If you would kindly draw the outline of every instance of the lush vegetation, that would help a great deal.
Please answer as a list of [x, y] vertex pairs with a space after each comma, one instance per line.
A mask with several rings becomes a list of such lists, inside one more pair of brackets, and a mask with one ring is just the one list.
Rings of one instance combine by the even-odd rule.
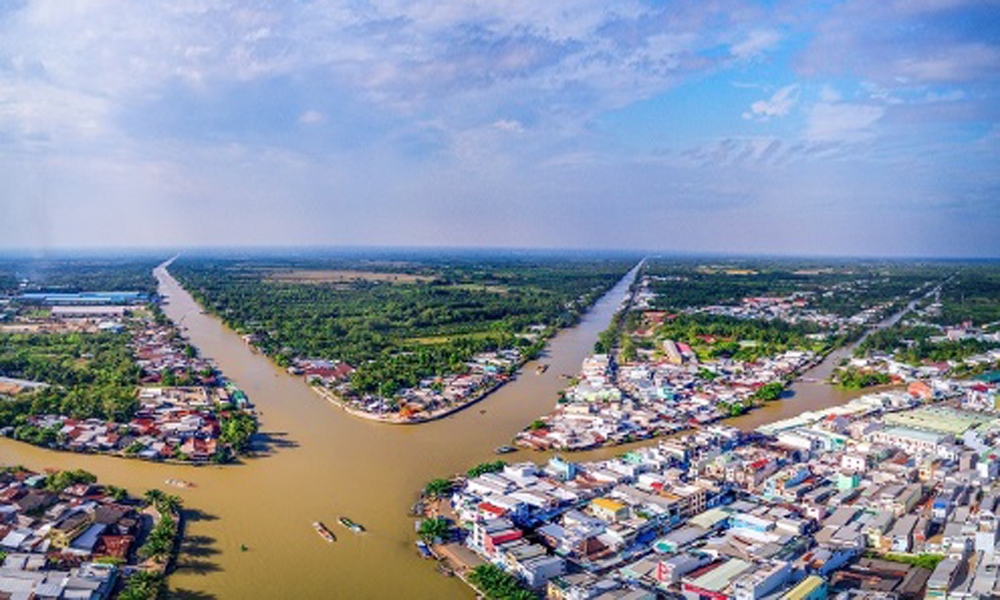
[[450, 522], [445, 517], [435, 517], [425, 519], [421, 522], [418, 530], [418, 534], [425, 542], [433, 542], [436, 540], [443, 540], [447, 538], [451, 530]]
[[487, 598], [493, 600], [535, 600], [537, 596], [522, 586], [518, 579], [493, 564], [485, 564], [475, 567], [468, 575], [469, 582], [473, 585]]
[[117, 596], [119, 600], [154, 600], [166, 597], [167, 593], [167, 587], [165, 579], [163, 575], [159, 573], [151, 571], [137, 571], [126, 580], [124, 588]]
[[977, 326], [996, 325], [1000, 322], [1000, 268], [995, 263], [965, 265], [956, 276], [948, 280], [942, 287], [940, 298], [942, 306], [940, 313], [935, 319], [938, 324], [953, 325], [968, 321]]
[[453, 490], [453, 483], [451, 480], [442, 478], [436, 478], [426, 484], [424, 490], [424, 495], [429, 498], [434, 499], [445, 497]]
[[944, 334], [939, 328], [922, 325], [898, 325], [872, 333], [856, 349], [855, 354], [859, 356], [867, 356], [874, 353], [893, 355], [897, 360], [913, 365], [918, 365], [925, 362], [960, 361], [971, 356], [983, 353], [1000, 345], [994, 342], [971, 338], [954, 340], [940, 339]]
[[731, 260], [721, 264], [705, 265], [704, 261], [676, 260], [653, 260], [647, 264], [647, 273], [652, 276], [652, 290], [658, 294], [657, 307], [669, 310], [715, 305], [736, 305], [745, 297], [782, 296], [798, 293], [807, 298], [811, 308], [845, 317], [880, 304], [898, 302], [931, 281], [940, 280], [955, 270], [949, 265], [910, 264], [893, 262], [846, 262], [824, 263], [788, 260]]
[[254, 415], [250, 413], [237, 411], [231, 411], [220, 414], [220, 440], [230, 446], [238, 453], [246, 453], [250, 448], [251, 438], [258, 428], [258, 422]]
[[762, 386], [754, 392], [753, 397], [754, 400], [767, 402], [779, 399], [784, 391], [784, 385], [780, 382], [772, 382]]
[[47, 477], [45, 486], [48, 491], [59, 492], [73, 485], [80, 484], [92, 484], [97, 481], [97, 477], [91, 473], [81, 469], [70, 471], [60, 471]]
[[467, 477], [472, 478], [488, 473], [494, 473], [502, 471], [506, 464], [506, 462], [502, 460], [482, 463], [471, 468], [467, 472]]
[[877, 558], [893, 562], [915, 566], [933, 571], [942, 560], [946, 557], [942, 554], [924, 553], [915, 555], [911, 554], [885, 553], [879, 553], [868, 551], [864, 555], [869, 558]]
[[145, 501], [159, 513], [159, 518], [147, 536], [145, 541], [137, 552], [140, 557], [149, 560], [159, 566], [151, 571], [139, 571], [126, 580], [125, 587], [120, 598], [158, 598], [165, 594], [166, 589], [163, 573], [175, 548], [179, 525], [176, 519], [181, 507], [181, 499], [177, 496], [166, 494], [159, 490], [151, 489], [145, 494]]
[[[254, 335], [258, 347], [284, 366], [297, 356], [341, 360], [358, 368], [350, 380], [355, 390], [387, 396], [430, 375], [464, 371], [466, 360], [480, 351], [518, 347], [528, 358], [539, 353], [545, 341], [524, 334], [533, 324], [545, 325], [544, 334], [576, 322], [584, 310], [629, 270], [632, 260], [512, 255], [488, 258], [470, 254], [431, 259], [425, 256], [386, 257], [376, 262], [344, 258], [280, 259], [241, 261], [230, 259], [181, 259], [171, 268], [197, 300], [236, 329]], [[358, 272], [358, 277], [322, 278], [322, 274]], [[290, 280], [283, 275], [290, 271], [303, 274], [304, 280]]]
[[[121, 422], [129, 419], [137, 407], [135, 390], [139, 380], [140, 371], [133, 360], [126, 334], [105, 333], [83, 334], [0, 334], [0, 375], [48, 383], [47, 387], [20, 394], [14, 399], [0, 403], [0, 426], [24, 425], [22, 416], [48, 413], [68, 415], [77, 418], [99, 418]], [[44, 444], [49, 434], [29, 428], [21, 430], [21, 437]]]
[[0, 293], [15, 291], [22, 280], [27, 282], [26, 289], [30, 291], [51, 291], [68, 292], [126, 290], [143, 292], [151, 295], [156, 293], [156, 282], [152, 274], [153, 269], [164, 257], [78, 257], [63, 256], [40, 259], [11, 257], [0, 258]]
[[812, 323], [791, 324], [780, 320], [769, 321], [700, 314], [681, 314], [667, 321], [655, 331], [658, 339], [670, 339], [687, 343], [703, 361], [724, 358], [748, 361], [794, 349], [808, 349], [821, 352], [843, 343], [847, 337], [827, 338], [820, 341], [809, 339], [809, 335], [823, 332], [822, 328]]
[[837, 385], [846, 389], [862, 389], [868, 387], [887, 384], [891, 382], [890, 376], [884, 373], [858, 369], [854, 367], [846, 367], [835, 371], [834, 378]]

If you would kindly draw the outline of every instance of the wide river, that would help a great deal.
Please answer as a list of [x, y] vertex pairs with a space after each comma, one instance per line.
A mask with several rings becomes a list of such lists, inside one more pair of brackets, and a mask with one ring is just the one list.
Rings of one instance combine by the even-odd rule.
[[[542, 360], [551, 366], [541, 375], [530, 362], [516, 379], [471, 408], [441, 420], [416, 426], [394, 426], [357, 419], [321, 399], [301, 380], [274, 366], [267, 358], [252, 351], [214, 316], [206, 315], [164, 268], [156, 269], [161, 294], [169, 299], [164, 309], [197, 347], [250, 396], [260, 412], [263, 456], [233, 467], [185, 467], [98, 456], [54, 452], [0, 438], [0, 464], [21, 464], [29, 468], [82, 468], [97, 474], [102, 482], [125, 487], [137, 495], [154, 486], [181, 495], [188, 510], [187, 534], [176, 572], [169, 579], [174, 598], [433, 598], [474, 596], [462, 582], [439, 575], [414, 549], [413, 520], [406, 513], [427, 480], [460, 472], [479, 462], [494, 459], [493, 448], [505, 444], [528, 423], [551, 409], [564, 382], [560, 374], [574, 374], [624, 297], [635, 275], [634, 269], [594, 306], [578, 325], [555, 336]], [[851, 396], [825, 385], [798, 383], [792, 399], [771, 404], [736, 421], [746, 427], [842, 402]], [[329, 523], [339, 540], [331, 546], [320, 539], [309, 524], [316, 519]], [[368, 527], [368, 533], [356, 536], [336, 524], [337, 515], [346, 515]], [[193, 481], [197, 487], [186, 489], [165, 488], [167, 477]], [[613, 455], [623, 449], [608, 449], [573, 456], [580, 460]], [[520, 452], [509, 458], [541, 460], [544, 456]]]

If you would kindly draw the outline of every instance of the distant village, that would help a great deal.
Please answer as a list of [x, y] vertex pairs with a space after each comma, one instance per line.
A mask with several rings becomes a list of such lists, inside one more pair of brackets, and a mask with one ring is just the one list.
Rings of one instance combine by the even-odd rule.
[[517, 436], [516, 444], [533, 449], [581, 450], [636, 441], [704, 425], [731, 416], [731, 406], [750, 407], [757, 390], [771, 382], [781, 385], [817, 359], [811, 352], [793, 351], [754, 363], [724, 360], [700, 366], [687, 345], [669, 340], [664, 344], [667, 358], [661, 362], [628, 364], [616, 368], [608, 354], [593, 355], [585, 360], [576, 384], [568, 388], [554, 411]]
[[[687, 343], [665, 338], [654, 350], [638, 349], [636, 361], [618, 365], [617, 355], [596, 354], [585, 359], [580, 372], [553, 411], [516, 437], [518, 446], [534, 449], [581, 450], [636, 441], [704, 425], [744, 412], [760, 402], [760, 390], [767, 387], [779, 391], [823, 357], [812, 351], [798, 348], [752, 361], [721, 358], [703, 363]], [[745, 298], [738, 306], [710, 306], [685, 310], [690, 314], [700, 313], [745, 319], [770, 320], [779, 319], [791, 322], [810, 321], [821, 325], [828, 333], [814, 334], [818, 338], [873, 324], [884, 317], [887, 306], [873, 307], [847, 319], [809, 309], [806, 296], [796, 293], [785, 297], [765, 297]], [[671, 318], [668, 313], [649, 309], [655, 297], [643, 280], [634, 292], [629, 309], [641, 314], [646, 328], [635, 335], [649, 337], [658, 325]]]
[[[237, 450], [223, 439], [222, 421], [235, 412], [253, 415], [253, 408], [245, 394], [222, 376], [210, 361], [201, 357], [186, 341], [177, 327], [164, 318], [154, 318], [155, 307], [145, 295], [132, 292], [90, 293], [27, 293], [17, 297], [16, 301], [33, 308], [26, 316], [18, 316], [0, 325], [0, 332], [60, 334], [108, 331], [131, 336], [130, 347], [136, 364], [141, 370], [141, 386], [137, 390], [137, 408], [129, 421], [122, 423], [97, 419], [78, 419], [58, 414], [40, 414], [28, 416], [27, 423], [40, 429], [55, 431], [55, 448], [80, 452], [106, 453], [151, 460], [166, 460], [195, 463], [226, 462], [234, 458]], [[0, 394], [13, 396], [48, 384], [0, 376]], [[6, 427], [0, 434], [12, 435], [14, 427]]]
[[[937, 332], [926, 339], [930, 345], [971, 341], [981, 343], [984, 350], [960, 358], [947, 360], [926, 360], [916, 364], [897, 359], [892, 351], [874, 351], [865, 356], [853, 356], [839, 369], [835, 376], [848, 370], [863, 374], [880, 374], [891, 384], [901, 384], [916, 380], [924, 380], [945, 377], [956, 371], [970, 372], [989, 371], [1000, 362], [1000, 332], [988, 332], [967, 322], [946, 327], [932, 323], [926, 318], [939, 314], [941, 305], [935, 302], [922, 309], [915, 310], [911, 318], [904, 320], [908, 326]], [[903, 339], [903, 346], [915, 345], [914, 340]]]

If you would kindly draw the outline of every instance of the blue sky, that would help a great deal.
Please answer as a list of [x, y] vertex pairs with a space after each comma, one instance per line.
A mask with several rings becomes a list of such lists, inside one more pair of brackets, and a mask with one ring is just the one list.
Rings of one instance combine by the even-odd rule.
[[820, 2], [517, 0], [469, 3], [384, 0], [350, 2], [221, 0], [126, 1], [104, 0], [20, 0], [0, 4], [0, 248], [256, 245], [355, 245], [625, 248], [693, 252], [914, 256], [1000, 256], [1000, 3], [995, 1], [911, 0]]

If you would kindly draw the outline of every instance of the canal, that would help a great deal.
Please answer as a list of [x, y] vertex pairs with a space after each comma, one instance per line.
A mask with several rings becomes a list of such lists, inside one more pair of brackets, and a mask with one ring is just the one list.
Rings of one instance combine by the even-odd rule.
[[[413, 520], [406, 513], [427, 480], [460, 472], [479, 462], [494, 459], [493, 448], [505, 444], [529, 422], [550, 410], [565, 382], [561, 374], [575, 374], [625, 296], [637, 270], [633, 269], [587, 313], [577, 326], [555, 335], [541, 361], [550, 365], [545, 373], [536, 373], [535, 362], [526, 365], [517, 379], [467, 410], [437, 421], [415, 426], [386, 425], [354, 418], [320, 398], [300, 378], [290, 376], [244, 344], [241, 338], [214, 317], [205, 314], [164, 267], [156, 269], [161, 294], [169, 300], [163, 308], [198, 348], [251, 397], [260, 412], [262, 434], [257, 446], [262, 456], [232, 467], [184, 467], [99, 456], [58, 453], [0, 438], [0, 464], [22, 464], [30, 469], [82, 468], [97, 474], [102, 482], [125, 487], [137, 495], [154, 486], [182, 496], [188, 511], [187, 535], [176, 573], [170, 577], [172, 596], [186, 598], [314, 598], [318, 597], [397, 598], [473, 597], [462, 582], [441, 576], [414, 551]], [[744, 428], [843, 402], [854, 395], [819, 383], [796, 382], [793, 396], [730, 422]], [[329, 524], [339, 539], [332, 545], [320, 540], [309, 524], [317, 519]], [[368, 527], [368, 534], [354, 535], [335, 523], [343, 514]], [[808, 375], [819, 379], [850, 348], [832, 354]], [[573, 455], [574, 460], [595, 459], [620, 453], [628, 448], [614, 448]], [[165, 478], [187, 479], [197, 485], [189, 489], [165, 488]], [[512, 459], [542, 460], [544, 455], [519, 452]]]
[[[163, 267], [156, 270], [167, 313], [203, 353], [248, 394], [261, 413], [261, 457], [228, 467], [185, 467], [98, 456], [54, 452], [0, 438], [0, 462], [33, 468], [82, 468], [97, 474], [102, 482], [121, 486], [138, 495], [155, 486], [181, 496], [189, 510], [186, 542], [170, 584], [174, 596], [194, 598], [315, 598], [319, 597], [398, 598], [473, 597], [461, 581], [443, 577], [414, 551], [413, 520], [406, 513], [427, 480], [460, 472], [481, 461], [494, 460], [493, 448], [508, 443], [523, 426], [550, 410], [565, 382], [559, 374], [574, 374], [626, 294], [636, 272], [631, 271], [587, 313], [576, 327], [558, 333], [541, 359], [551, 367], [537, 375], [534, 362], [526, 365], [517, 379], [469, 409], [441, 420], [416, 426], [392, 426], [354, 418], [320, 398], [301, 378], [290, 376], [244, 344], [240, 337], [202, 310]], [[317, 519], [328, 523], [339, 539], [333, 545], [322, 541], [309, 524]], [[335, 523], [340, 514], [366, 525], [368, 533], [356, 536]], [[163, 485], [168, 477], [195, 482], [195, 488], [175, 489]]]

